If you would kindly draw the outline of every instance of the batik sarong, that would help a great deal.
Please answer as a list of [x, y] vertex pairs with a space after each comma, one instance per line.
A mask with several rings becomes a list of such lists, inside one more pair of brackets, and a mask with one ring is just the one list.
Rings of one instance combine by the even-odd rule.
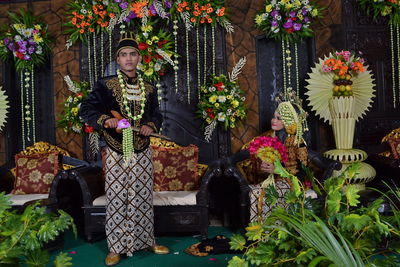
[[126, 164], [121, 155], [106, 147], [105, 162], [105, 166], [104, 170], [105, 174], [106, 208], [106, 233], [108, 246], [110, 252], [132, 256], [133, 252], [139, 250], [144, 249], [155, 244], [154, 236], [153, 193], [153, 172], [152, 153], [150, 147], [143, 152], [137, 153]]
[[286, 192], [290, 191], [291, 188], [289, 183], [283, 179], [276, 179], [275, 182], [275, 187], [278, 193], [278, 197], [277, 202], [273, 207], [265, 201], [265, 197], [260, 196], [264, 190], [261, 186], [261, 184], [250, 185], [250, 190], [249, 194], [250, 200], [250, 222], [254, 222], [258, 221], [262, 222], [271, 212], [274, 206], [278, 206], [285, 207], [287, 206], [284, 199], [284, 196]]

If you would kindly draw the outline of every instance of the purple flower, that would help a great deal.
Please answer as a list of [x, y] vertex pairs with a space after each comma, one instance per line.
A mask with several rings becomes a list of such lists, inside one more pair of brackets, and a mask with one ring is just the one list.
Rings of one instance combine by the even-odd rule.
[[293, 25], [292, 21], [290, 20], [287, 21], [287, 22], [283, 24], [283, 27], [286, 29], [288, 29], [292, 27]]
[[289, 18], [290, 17], [292, 18], [296, 16], [296, 12], [295, 11], [291, 11], [289, 14]]
[[301, 29], [302, 25], [303, 24], [297, 23], [295, 23], [294, 22], [293, 27], [295, 31], [299, 31]]
[[277, 27], [278, 26], [278, 22], [275, 20], [274, 19], [271, 23], [272, 28], [273, 27]]
[[126, 9], [128, 7], [128, 3], [127, 2], [123, 2], [119, 4], [119, 7], [122, 9]]
[[165, 1], [164, 4], [166, 8], [171, 8], [172, 6], [172, 2], [168, 1]]
[[115, 3], [120, 3], [122, 1], [120, 0], [114, 0]]
[[26, 52], [26, 48], [24, 48], [20, 47], [18, 50], [18, 52], [25, 54]]
[[35, 49], [33, 46], [30, 46], [28, 49], [28, 53], [30, 54], [34, 53]]
[[310, 21], [309, 17], [305, 17], [304, 20], [305, 23], [308, 23]]
[[7, 45], [10, 43], [10, 37], [9, 39], [8, 37], [4, 39], [4, 44]]
[[157, 13], [155, 6], [152, 4], [149, 9], [149, 11], [150, 11], [152, 15], [156, 15]]
[[307, 9], [303, 8], [301, 11], [301, 13], [304, 17], [308, 12]]
[[118, 121], [118, 126], [116, 127], [122, 129], [127, 128], [131, 126], [128, 120], [126, 119], [122, 119]]
[[34, 45], [32, 46], [36, 45], [35, 40], [34, 42], [33, 38], [29, 38], [28, 41], [29, 45]]
[[24, 48], [26, 47], [27, 42], [25, 41], [21, 41], [17, 42], [19, 46], [19, 47]]
[[271, 13], [271, 16], [275, 18], [278, 14], [279, 14], [277, 10], [273, 10]]
[[130, 11], [128, 15], [125, 19], [126, 22], [128, 22], [132, 19], [137, 17], [137, 14], [135, 12], [131, 11]]
[[8, 47], [8, 49], [14, 52], [15, 50], [14, 44], [13, 43], [9, 43], [7, 47]]
[[32, 58], [28, 55], [24, 55], [24, 58], [22, 59], [26, 60], [30, 60]]

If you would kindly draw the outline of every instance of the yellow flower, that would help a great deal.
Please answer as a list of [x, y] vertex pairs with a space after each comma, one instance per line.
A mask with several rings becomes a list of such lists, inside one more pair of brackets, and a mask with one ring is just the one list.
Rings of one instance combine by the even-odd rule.
[[229, 100], [230, 100], [234, 97], [232, 95], [228, 95], [225, 97]]
[[236, 100], [235, 100], [231, 102], [232, 106], [235, 108], [239, 106], [239, 102]]
[[23, 24], [13, 24], [13, 27], [17, 30], [24, 29], [25, 27], [25, 25]]
[[302, 14], [298, 14], [297, 17], [301, 20], [305, 19], [304, 18]]
[[217, 95], [214, 95], [210, 97], [209, 100], [210, 103], [215, 103], [217, 101], [218, 97]]
[[42, 30], [41, 25], [37, 24], [33, 26], [35, 27], [34, 28], [37, 30], [41, 30], [41, 28]]
[[145, 42], [149, 45], [152, 45], [154, 43], [150, 40], [148, 40]]
[[40, 35], [36, 34], [34, 34], [33, 38], [36, 43], [41, 43], [43, 40], [42, 36], [41, 38]]
[[208, 117], [206, 120], [206, 123], [209, 124], [210, 124], [212, 120]]
[[270, 12], [272, 11], [272, 5], [270, 4], [265, 7], [265, 11], [269, 13]]
[[380, 15], [385, 16], [389, 14], [392, 13], [392, 7], [390, 6], [385, 6], [384, 10], [380, 13], [382, 14]]
[[285, 4], [289, 2], [291, 0], [281, 0], [280, 2], [281, 4]]
[[154, 71], [152, 68], [150, 68], [148, 69], [143, 73], [147, 76], [149, 76], [153, 75]]
[[78, 110], [79, 111], [78, 107], [75, 107], [71, 109], [71, 113], [75, 116], [79, 115], [78, 114]]
[[150, 25], [145, 25], [141, 27], [142, 31], [146, 33], [147, 32], [148, 32], [152, 31], [153, 27]]
[[217, 109], [220, 105], [219, 103], [215, 103], [214, 105]]
[[294, 5], [289, 3], [285, 5], [286, 9], [292, 9], [293, 6]]
[[255, 22], [258, 26], [259, 25], [263, 22], [263, 17], [261, 15], [257, 15], [255, 18]]
[[37, 182], [39, 181], [41, 177], [41, 173], [37, 170], [33, 170], [29, 175], [29, 181], [33, 182]]
[[296, 0], [294, 3], [295, 6], [300, 7], [301, 5], [301, 4], [300, 0]]
[[153, 36], [151, 40], [154, 42], [158, 42], [159, 40], [159, 38], [157, 36]]
[[169, 182], [169, 189], [173, 191], [178, 191], [182, 189], [183, 187], [183, 185], [181, 181], [177, 179], [175, 179]]
[[314, 17], [318, 15], [318, 10], [317, 9], [313, 9], [311, 13], [312, 16]]
[[165, 176], [168, 178], [175, 178], [176, 176], [176, 170], [175, 168], [171, 166], [167, 166], [164, 171]]

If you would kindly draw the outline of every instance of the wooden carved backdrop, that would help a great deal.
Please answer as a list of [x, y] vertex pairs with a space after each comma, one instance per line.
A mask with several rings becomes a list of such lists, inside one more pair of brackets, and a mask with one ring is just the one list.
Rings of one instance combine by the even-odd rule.
[[345, 41], [345, 48], [357, 51], [362, 51], [368, 63], [371, 67], [375, 78], [376, 90], [374, 101], [372, 108], [367, 112], [367, 116], [360, 120], [357, 124], [357, 128], [355, 142], [356, 146], [361, 146], [368, 149], [368, 145], [379, 144], [382, 137], [393, 129], [400, 127], [400, 107], [393, 108], [392, 80], [390, 46], [390, 35], [387, 20], [381, 17], [375, 22], [359, 7], [356, 0], [344, 0], [342, 3], [343, 40]]
[[[183, 145], [196, 144], [199, 148], [199, 162], [207, 164], [218, 158], [228, 155], [230, 152], [229, 133], [219, 128], [214, 132], [211, 143], [207, 143], [204, 139], [204, 131], [202, 127], [202, 121], [195, 116], [196, 107], [198, 102], [198, 84], [196, 30], [192, 29], [189, 33], [189, 70], [190, 102], [188, 98], [187, 75], [187, 70], [185, 35], [185, 30], [183, 24], [179, 24], [178, 35], [178, 53], [183, 56], [179, 57], [178, 85], [175, 89], [174, 73], [171, 67], [161, 81], [162, 87], [160, 110], [163, 116], [162, 134], [166, 135], [179, 144]], [[216, 73], [226, 73], [225, 66], [226, 67], [224, 30], [217, 26], [215, 35], [216, 49]], [[206, 51], [207, 65], [200, 64], [201, 83], [202, 85], [204, 70], [208, 75], [212, 74], [212, 41], [211, 30], [207, 30]], [[81, 52], [81, 80], [88, 80], [88, 64], [87, 60], [88, 50], [82, 45]], [[200, 62], [203, 62], [204, 54], [203, 42], [204, 38], [203, 34], [200, 34]], [[116, 32], [113, 37], [113, 52], [119, 40], [119, 34]], [[100, 59], [99, 48], [96, 51], [96, 57]], [[108, 52], [108, 42], [104, 50]], [[198, 31], [203, 33], [202, 26]], [[86, 158], [91, 158], [91, 155], [86, 155]], [[89, 151], [86, 145], [85, 152]], [[98, 72], [99, 77], [103, 76]]]
[[[275, 99], [283, 90], [283, 63], [282, 50], [281, 42], [265, 38], [265, 36], [259, 36], [256, 40], [257, 62], [258, 89], [259, 93], [259, 112], [263, 115], [259, 116], [260, 122], [261, 133], [271, 129], [270, 123], [277, 106]], [[315, 60], [315, 51], [314, 40], [310, 38], [298, 44], [298, 67], [299, 97], [305, 99], [304, 95], [307, 75]], [[312, 142], [311, 145], [314, 150], [319, 146], [319, 133], [317, 125], [317, 120], [313, 117], [311, 112], [309, 112], [310, 116], [308, 119]], [[291, 77], [291, 85], [296, 92], [296, 74], [292, 66]], [[292, 58], [295, 58], [294, 51], [292, 44]], [[308, 109], [304, 100], [303, 102], [303, 108]]]

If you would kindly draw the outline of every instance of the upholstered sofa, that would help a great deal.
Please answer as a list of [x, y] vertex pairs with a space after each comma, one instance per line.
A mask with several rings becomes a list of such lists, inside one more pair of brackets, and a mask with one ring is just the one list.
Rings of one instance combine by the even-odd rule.
[[[0, 170], [0, 192], [5, 192], [10, 198], [12, 208], [18, 210], [22, 210], [25, 204], [38, 200], [47, 200], [46, 203], [50, 205], [49, 196], [54, 189], [52, 186], [53, 181], [58, 179], [57, 177], [61, 171], [80, 166], [88, 165], [87, 162], [71, 157], [67, 151], [61, 148], [45, 142], [38, 142], [18, 153], [15, 157], [16, 160], [7, 164], [9, 166], [2, 166]], [[42, 186], [47, 188], [38, 188]], [[52, 203], [54, 206], [56, 203]]]
[[[196, 190], [166, 191], [155, 191], [153, 199], [154, 203], [154, 213], [155, 233], [184, 232], [199, 233], [203, 238], [207, 238], [207, 231], [209, 223], [208, 215], [209, 199], [209, 184], [212, 179], [219, 177], [222, 173], [220, 159], [209, 166], [200, 164], [197, 164], [197, 171], [199, 178], [199, 185]], [[96, 233], [104, 233], [105, 229], [105, 203], [103, 171], [99, 164], [92, 164], [94, 165], [81, 167], [63, 171], [57, 177], [53, 184], [55, 189], [50, 193], [50, 198], [59, 204], [59, 207], [66, 210], [75, 218], [77, 225], [82, 227], [82, 231], [87, 241], [93, 241]], [[154, 150], [158, 147], [173, 149], [182, 147], [173, 142], [163, 141], [157, 138], [151, 138], [151, 143]]]

